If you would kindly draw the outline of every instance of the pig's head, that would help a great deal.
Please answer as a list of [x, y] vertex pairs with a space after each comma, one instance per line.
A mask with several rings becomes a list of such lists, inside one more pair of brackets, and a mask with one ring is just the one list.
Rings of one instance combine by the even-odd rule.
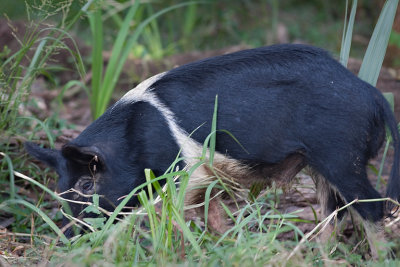
[[[142, 172], [136, 171], [132, 168], [123, 168], [121, 165], [119, 170], [116, 165], [120, 165], [112, 161], [108, 161], [102, 150], [95, 146], [83, 147], [70, 143], [63, 146], [61, 150], [43, 148], [33, 143], [26, 143], [25, 147], [30, 154], [47, 165], [55, 169], [59, 176], [58, 188], [58, 192], [64, 192], [72, 188], [77, 192], [71, 192], [61, 195], [65, 198], [75, 201], [91, 201], [90, 195], [96, 194], [100, 195], [100, 206], [110, 211], [112, 211], [119, 203], [125, 195], [129, 194], [132, 189], [144, 182]], [[73, 202], [69, 203], [72, 212], [75, 217], [81, 216], [88, 217], [96, 216], [96, 214], [80, 214], [86, 205], [77, 204]], [[137, 204], [137, 198], [132, 198], [128, 205], [132, 206]], [[106, 164], [108, 162], [114, 165]], [[64, 224], [68, 222], [65, 219]]]
[[[83, 194], [71, 192], [62, 196], [68, 199], [78, 201], [91, 201], [91, 199], [84, 196], [96, 193], [100, 196], [100, 206], [111, 211], [135, 188], [145, 182], [144, 169], [149, 167], [157, 175], [162, 175], [175, 158], [179, 150], [168, 128], [168, 124], [157, 109], [145, 102], [139, 102], [131, 105], [117, 105], [110, 109], [101, 117], [90, 125], [75, 139], [63, 146], [61, 150], [44, 148], [32, 143], [26, 143], [25, 147], [29, 154], [56, 170], [59, 176], [58, 192], [64, 192], [70, 189], [75, 189]], [[87, 205], [69, 203], [74, 216], [78, 217]], [[126, 206], [134, 206], [139, 203], [135, 196], [128, 202]], [[93, 217], [95, 214], [81, 214], [85, 217]]]

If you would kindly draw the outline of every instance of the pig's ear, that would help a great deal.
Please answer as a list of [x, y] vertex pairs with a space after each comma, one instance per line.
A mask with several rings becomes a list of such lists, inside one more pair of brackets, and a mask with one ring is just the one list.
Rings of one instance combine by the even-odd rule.
[[26, 142], [25, 141], [24, 146], [26, 150], [30, 155], [46, 164], [51, 167], [55, 169], [57, 169], [60, 161], [61, 154], [59, 150], [43, 148], [31, 142]]
[[86, 165], [91, 163], [96, 164], [100, 164], [105, 165], [102, 163], [104, 163], [102, 154], [98, 148], [94, 146], [84, 147], [79, 146], [72, 144], [68, 144], [64, 145], [61, 151], [62, 155], [67, 159], [74, 162], [82, 165]]

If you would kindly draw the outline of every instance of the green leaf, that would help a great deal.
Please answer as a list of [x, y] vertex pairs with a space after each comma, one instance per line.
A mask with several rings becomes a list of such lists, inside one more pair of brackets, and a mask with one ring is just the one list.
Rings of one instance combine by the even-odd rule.
[[93, 194], [92, 198], [93, 204], [88, 206], [84, 209], [81, 212], [81, 214], [85, 212], [86, 213], [90, 213], [101, 214], [101, 212], [99, 210], [99, 195], [97, 194]]
[[95, 218], [84, 218], [82, 219], [94, 228], [96, 229], [100, 229], [104, 226], [104, 222], [106, 221], [106, 218], [102, 217], [99, 217]]
[[344, 27], [343, 31], [341, 47], [340, 56], [340, 61], [346, 68], [349, 56], [352, 40], [352, 36], [355, 17], [356, 12], [357, 8], [357, 0], [353, 0], [353, 2], [349, 20], [347, 24], [347, 11], [348, 1], [346, 0], [346, 10]]
[[387, 47], [392, 27], [398, 4], [398, 0], [387, 0], [382, 10], [369, 43], [368, 47], [366, 52], [358, 75], [360, 78], [374, 86], [376, 85]]

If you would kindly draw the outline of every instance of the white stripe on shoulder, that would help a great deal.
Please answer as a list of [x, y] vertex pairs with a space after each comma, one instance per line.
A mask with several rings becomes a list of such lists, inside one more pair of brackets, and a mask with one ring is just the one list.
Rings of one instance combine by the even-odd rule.
[[201, 144], [200, 144], [193, 139], [189, 137], [189, 134], [177, 124], [176, 120], [175, 115], [165, 104], [160, 101], [154, 93], [150, 92], [146, 92], [143, 96], [144, 96], [142, 100], [147, 102], [157, 109], [162, 115], [165, 119], [172, 134], [178, 146], [182, 149], [182, 153], [186, 160], [192, 159], [200, 156], [201, 154], [202, 148]]
[[149, 91], [149, 90], [153, 84], [164, 76], [167, 72], [162, 72], [147, 79], [142, 82], [128, 92], [118, 101], [119, 103], [134, 102], [138, 101], [142, 99], [143, 99], [145, 93]]
[[[190, 137], [188, 133], [178, 125], [174, 114], [156, 95], [152, 90], [152, 86], [155, 82], [163, 77], [168, 72], [164, 72], [151, 77], [144, 81], [124, 95], [118, 102], [120, 104], [125, 104], [134, 103], [139, 101], [143, 101], [148, 103], [157, 109], [165, 119], [168, 125], [170, 131], [177, 144], [182, 150], [182, 154], [187, 164], [191, 166], [197, 162], [202, 153], [202, 145]], [[214, 160], [220, 162], [231, 162], [232, 165], [238, 165], [237, 161], [217, 152], [216, 151]]]
[[143, 101], [148, 103], [154, 107], [159, 111], [166, 121], [171, 132], [175, 140], [182, 150], [182, 154], [188, 159], [192, 159], [201, 155], [202, 146], [196, 141], [189, 137], [189, 134], [178, 125], [175, 118], [175, 114], [158, 98], [152, 90], [152, 86], [155, 82], [163, 77], [167, 72], [163, 72], [147, 79], [125, 94], [116, 104], [129, 104], [134, 103], [139, 101]]

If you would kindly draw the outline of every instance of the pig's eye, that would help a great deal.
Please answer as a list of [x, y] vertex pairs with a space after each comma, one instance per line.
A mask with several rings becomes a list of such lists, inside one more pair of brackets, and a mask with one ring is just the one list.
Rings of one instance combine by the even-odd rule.
[[86, 176], [84, 176], [79, 179], [73, 188], [80, 192], [84, 194], [90, 195], [95, 193], [96, 187], [95, 181], [92, 177]]
[[94, 185], [93, 181], [90, 180], [86, 180], [86, 181], [82, 183], [81, 188], [84, 193], [86, 193], [92, 190]]

